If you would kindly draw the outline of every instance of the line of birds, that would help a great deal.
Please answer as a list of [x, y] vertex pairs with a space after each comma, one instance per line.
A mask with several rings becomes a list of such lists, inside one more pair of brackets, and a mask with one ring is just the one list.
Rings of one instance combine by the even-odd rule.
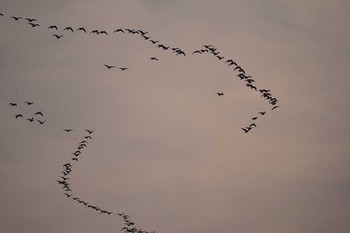
[[[47, 121], [43, 119], [44, 115], [42, 111], [37, 111], [32, 115], [30, 116], [25, 119], [32, 123], [33, 122], [36, 120], [40, 125], [42, 125]], [[23, 114], [21, 113], [19, 113], [14, 116], [16, 120], [17, 119], [22, 118], [24, 119], [25, 118]], [[11, 102], [11, 103], [7, 104], [12, 107], [16, 107], [19, 105], [15, 102]], [[25, 101], [26, 105], [29, 106], [33, 105], [35, 103], [31, 101]], [[40, 117], [38, 118], [33, 118], [35, 117]]]
[[[126, 33], [134, 35], [138, 35], [140, 36], [145, 40], [150, 42], [151, 44], [156, 45], [156, 48], [160, 48], [164, 50], [166, 50], [170, 49], [177, 55], [175, 56], [181, 55], [186, 56], [186, 54], [182, 49], [165, 45], [158, 40], [152, 39], [151, 40], [152, 36], [148, 34], [150, 33], [149, 32], [138, 29], [124, 28], [118, 28], [113, 31], [113, 35], [115, 33], [121, 33], [125, 34]], [[68, 27], [63, 27], [62, 31], [68, 31], [72, 33], [76, 31], [82, 32], [85, 34], [89, 31], [84, 27], [78, 27], [75, 31], [72, 26], [66, 26]], [[36, 27], [40, 27], [41, 25], [37, 23], [38, 20], [34, 18], [24, 18], [25, 19], [23, 20], [27, 20], [27, 24], [32, 26], [33, 28]], [[109, 34], [106, 30], [92, 29], [89, 34], [103, 35], [109, 35]], [[51, 25], [46, 29], [50, 30], [54, 30], [59, 31], [60, 26], [59, 28], [57, 25]], [[10, 16], [13, 20], [18, 21], [22, 20], [23, 18], [23, 17], [14, 16]], [[57, 39], [61, 39], [63, 36], [63, 34], [53, 34], [51, 35]], [[0, 12], [0, 16], [4, 16], [4, 14]]]
[[[230, 66], [234, 66], [233, 72], [234, 71], [239, 73], [234, 75], [239, 78], [241, 80], [245, 81], [245, 86], [250, 88], [252, 90], [258, 91], [261, 93], [261, 97], [268, 101], [272, 106], [271, 111], [279, 107], [281, 107], [277, 105], [278, 101], [277, 98], [273, 97], [269, 89], [258, 89], [256, 85], [254, 85], [255, 81], [252, 77], [252, 76], [246, 74], [246, 72], [234, 59], [230, 58], [223, 63], [226, 64], [230, 67]], [[199, 54], [208, 53], [212, 55], [218, 59], [218, 61], [224, 60], [225, 57], [221, 55], [221, 53], [217, 48], [212, 45], [203, 45], [203, 48], [193, 51], [192, 54]], [[240, 128], [246, 133], [247, 133], [251, 130], [257, 126], [255, 122], [251, 122], [248, 127]], [[265, 115], [267, 111], [262, 111], [257, 113], [261, 115], [261, 116]], [[216, 94], [219, 96], [224, 96], [224, 92], [217, 92]], [[255, 116], [250, 120], [255, 121], [259, 117]]]
[[[63, 163], [63, 170], [61, 171], [62, 175], [55, 181], [60, 185], [64, 195], [68, 198], [82, 205], [86, 208], [89, 208], [97, 212], [110, 216], [118, 216], [122, 219], [125, 226], [121, 228], [121, 231], [135, 233], [154, 233], [155, 231], [151, 232], [145, 231], [141, 229], [137, 228], [135, 222], [130, 219], [130, 216], [124, 213], [118, 213], [104, 209], [92, 203], [74, 195], [72, 190], [70, 186], [70, 177], [69, 177], [72, 172], [73, 164], [69, 162]], [[86, 148], [88, 144], [92, 139], [92, 134], [95, 130], [85, 130], [88, 134], [83, 136], [82, 140], [78, 144], [76, 149], [71, 154], [73, 155], [70, 159], [75, 162], [78, 162], [78, 157], [82, 155], [82, 151]], [[72, 129], [63, 129], [67, 133], [75, 131]]]

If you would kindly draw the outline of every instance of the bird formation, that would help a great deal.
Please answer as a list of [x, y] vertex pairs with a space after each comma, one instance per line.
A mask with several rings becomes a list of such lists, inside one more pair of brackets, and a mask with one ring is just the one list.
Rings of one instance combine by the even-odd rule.
[[[85, 130], [86, 133], [75, 149], [71, 154], [70, 161], [63, 164], [62, 174], [57, 181], [66, 197], [78, 203], [86, 208], [93, 210], [101, 214], [112, 216], [118, 216], [123, 220], [124, 226], [120, 231], [135, 233], [148, 233], [147, 231], [137, 228], [135, 222], [131, 220], [130, 216], [126, 214], [108, 210], [74, 195], [73, 191], [70, 186], [70, 175], [73, 169], [73, 165], [79, 161], [84, 151], [88, 146], [92, 139], [93, 130]], [[118, 28], [109, 34], [106, 30], [94, 29], [90, 31], [83, 27], [79, 27], [75, 29], [71, 26], [62, 27], [55, 25], [49, 25], [46, 30], [50, 32], [56, 32], [51, 36], [58, 40], [64, 38], [65, 33], [80, 33], [90, 35], [102, 35], [107, 36], [119, 34], [137, 36], [148, 42], [156, 48], [165, 51], [170, 51], [177, 56], [181, 56], [185, 57], [186, 53], [181, 49], [177, 47], [173, 47], [153, 38], [148, 32], [139, 29], [123, 28]], [[218, 61], [232, 69], [234, 76], [244, 83], [247, 88], [260, 94], [262, 98], [268, 102], [272, 107], [270, 111], [274, 110], [280, 106], [277, 105], [278, 100], [272, 95], [270, 89], [258, 88], [255, 81], [235, 59], [229, 58], [225, 58], [215, 46], [211, 45], [203, 45], [201, 49], [193, 51], [192, 54], [210, 54]], [[21, 113], [18, 113], [14, 116], [16, 120], [22, 118], [31, 123], [36, 122], [42, 125], [46, 122], [42, 111], [38, 111], [31, 115], [25, 116]], [[33, 28], [42, 27], [35, 18], [25, 18], [17, 16], [10, 16], [11, 20], [18, 22], [23, 21]], [[267, 113], [266, 111], [259, 111], [256, 116], [252, 117], [248, 126], [241, 128], [246, 134], [257, 127], [256, 120]], [[128, 67], [118, 67], [114, 65], [107, 64], [103, 64], [108, 70], [117, 69], [124, 71], [131, 69]], [[71, 133], [75, 131], [70, 128], [66, 128], [62, 130], [67, 133]], [[24, 105], [30, 106], [35, 103], [27, 100]], [[16, 108], [18, 104], [12, 101], [9, 106]], [[151, 57], [147, 60], [154, 61], [160, 61], [155, 57]], [[217, 92], [216, 95], [220, 97], [224, 96], [224, 92]], [[5, 16], [1, 12], [0, 16]]]
[[[25, 113], [18, 113], [14, 115], [15, 120], [16, 119], [20, 119], [21, 118], [26, 120], [31, 123], [36, 122], [38, 122], [38, 124], [42, 125], [47, 121], [44, 119], [44, 115], [42, 111], [38, 111], [36, 112], [31, 114], [27, 114], [30, 116], [26, 116], [22, 115]], [[8, 104], [10, 107], [17, 107], [18, 105], [18, 103], [14, 102], [12, 102]], [[26, 101], [24, 102], [26, 106], [30, 106], [34, 104], [35, 103], [30, 101]]]
[[[202, 54], [207, 53], [213, 56], [219, 61], [223, 60], [225, 65], [229, 66], [228, 67], [232, 66], [235, 77], [240, 78], [238, 79], [244, 82], [245, 82], [245, 86], [257, 92], [261, 92], [261, 97], [268, 101], [269, 104], [273, 106], [271, 110], [271, 111], [279, 107], [277, 104], [278, 101], [277, 98], [273, 97], [269, 89], [258, 89], [256, 85], [255, 86], [255, 81], [251, 76], [247, 74], [244, 68], [237, 63], [234, 59], [230, 58], [229, 58], [225, 61], [224, 59], [225, 57], [221, 55], [221, 53], [217, 48], [212, 45], [204, 45], [201, 49], [193, 51], [192, 54]], [[242, 128], [245, 134], [246, 133], [247, 133], [254, 128], [257, 127], [255, 122], [252, 122], [246, 127]], [[219, 93], [215, 93], [219, 96], [223, 96], [225, 94], [221, 92], [217, 92]], [[266, 114], [266, 112], [265, 112], [257, 112], [262, 116]], [[256, 116], [251, 119], [254, 121], [258, 119], [259, 118]]]
[[[82, 139], [72, 153], [70, 160], [72, 160], [71, 162], [67, 162], [63, 164], [63, 170], [61, 171], [62, 175], [55, 181], [60, 185], [62, 190], [65, 197], [70, 199], [87, 208], [97, 212], [97, 213], [106, 215], [111, 216], [117, 216], [122, 219], [125, 226], [120, 231], [135, 233], [154, 233], [154, 231], [152, 232], [145, 231], [141, 229], [137, 228], [135, 222], [131, 220], [130, 216], [124, 213], [119, 213], [107, 210], [98, 206], [89, 201], [87, 201], [78, 196], [74, 195], [73, 191], [70, 186], [70, 175], [72, 172], [74, 163], [79, 162], [78, 157], [82, 155], [83, 150], [85, 150], [92, 139], [92, 134], [95, 130], [84, 130], [88, 133], [82, 137]], [[73, 129], [64, 129], [64, 131], [69, 132], [73, 132]]]

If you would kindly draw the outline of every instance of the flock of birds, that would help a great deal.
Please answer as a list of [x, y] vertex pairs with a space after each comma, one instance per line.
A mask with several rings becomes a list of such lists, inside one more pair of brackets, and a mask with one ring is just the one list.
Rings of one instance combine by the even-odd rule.
[[[70, 161], [63, 164], [62, 174], [57, 181], [66, 197], [78, 203], [87, 208], [95, 211], [101, 214], [120, 217], [123, 221], [125, 225], [121, 230], [125, 232], [136, 233], [148, 233], [147, 231], [137, 228], [135, 223], [128, 214], [107, 210], [96, 205], [79, 197], [74, 195], [70, 185], [70, 175], [72, 171], [74, 163], [78, 162], [81, 155], [91, 141], [93, 130], [84, 130], [88, 134], [83, 136], [82, 140], [80, 141], [72, 154]], [[203, 45], [203, 47], [192, 52], [192, 55], [199, 54], [209, 54], [215, 57], [220, 62], [232, 68], [235, 77], [244, 82], [244, 85], [254, 91], [260, 93], [261, 97], [267, 101], [272, 106], [270, 111], [274, 110], [279, 107], [277, 98], [274, 97], [269, 89], [259, 88], [255, 85], [255, 81], [250, 74], [249, 76], [244, 68], [231, 58], [225, 58], [217, 48], [212, 45]], [[137, 35], [148, 41], [157, 48], [171, 51], [177, 56], [179, 55], [186, 56], [186, 53], [182, 49], [166, 45], [157, 40], [153, 39], [149, 34], [149, 32], [137, 29], [123, 28], [118, 28], [113, 31], [113, 33], [125, 33], [133, 35]], [[63, 32], [74, 33], [74, 32], [94, 34], [99, 35], [111, 35], [105, 30], [94, 29], [89, 32], [85, 27], [79, 27], [74, 30], [72, 26], [64, 27], [60, 27], [56, 25], [50, 25], [46, 30], [57, 32], [51, 35], [57, 39], [62, 39], [64, 36]], [[13, 117], [16, 119], [24, 118], [29, 122], [37, 122], [42, 126], [45, 122], [43, 111], [38, 111], [28, 116], [24, 113], [18, 113]], [[251, 123], [247, 126], [242, 128], [245, 134], [257, 127], [256, 120], [261, 116], [267, 115], [267, 111], [261, 111], [251, 118]], [[26, 18], [14, 16], [10, 16], [11, 19], [15, 21], [26, 21], [28, 25], [34, 28], [41, 27], [36, 18]], [[114, 65], [107, 64], [103, 64], [108, 70], [117, 69], [124, 71], [131, 69], [128, 67], [118, 67]], [[62, 129], [67, 133], [73, 132], [75, 130], [68, 128]], [[30, 101], [25, 101], [25, 106], [30, 106], [35, 103]], [[17, 107], [18, 103], [12, 102], [8, 104], [12, 107]], [[216, 95], [220, 97], [224, 96], [224, 92], [217, 92]], [[148, 59], [154, 61], [159, 61], [158, 57], [152, 57]], [[4, 14], [0, 12], [0, 17], [4, 17]]]
[[[30, 115], [31, 116], [26, 116], [22, 115], [25, 113], [16, 113], [14, 116], [15, 119], [25, 119], [29, 122], [32, 123], [37, 122], [41, 125], [42, 125], [47, 121], [44, 119], [44, 115], [42, 111], [36, 111], [35, 113]], [[9, 106], [13, 107], [17, 107], [18, 105], [19, 104], [15, 102], [11, 102], [10, 104], [9, 102]], [[34, 104], [34, 102], [30, 101], [25, 101], [25, 104], [28, 106], [30, 106]]]

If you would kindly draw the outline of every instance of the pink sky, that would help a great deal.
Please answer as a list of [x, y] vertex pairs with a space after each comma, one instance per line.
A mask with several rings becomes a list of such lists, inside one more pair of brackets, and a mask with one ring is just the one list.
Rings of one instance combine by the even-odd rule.
[[[93, 139], [76, 164], [71, 175], [71, 185], [75, 195], [111, 211], [128, 213], [141, 229], [158, 232], [285, 233], [309, 233], [350, 232], [349, 116], [350, 6], [348, 1], [255, 0], [221, 1], [172, 1], [166, 0], [132, 1], [43, 1], [3, 0], [0, 4], [0, 30], [0, 177], [2, 206], [0, 210], [0, 232], [85, 232], [119, 232], [124, 225], [119, 217], [101, 215], [66, 198], [55, 180], [87, 129], [94, 129]], [[271, 106], [237, 79], [231, 68], [209, 55], [191, 55], [204, 44], [214, 44], [226, 59], [233, 58], [255, 79], [257, 87], [270, 89], [282, 107], [271, 112]], [[139, 37], [112, 33], [116, 28], [134, 28], [148, 31], [151, 36], [165, 44], [183, 49], [187, 56], [176, 56], [170, 52], [159, 49]], [[47, 27], [54, 24], [61, 28], [71, 26], [75, 29], [84, 25], [88, 33], [57, 31], [65, 36], [57, 41]], [[20, 113], [28, 117], [42, 110], [46, 120], [45, 125], [31, 124], [24, 119], [15, 120], [14, 115]], [[241, 130], [259, 110], [269, 112], [257, 120], [257, 128], [246, 134]], [[41, 27], [32, 28], [23, 21], [15, 21], [9, 16], [36, 17]], [[102, 64], [131, 67], [128, 71], [108, 70]], [[97, 36], [89, 33], [92, 29], [107, 30], [108, 36]], [[71, 134], [64, 133], [63, 128], [75, 129]], [[18, 107], [7, 106], [11, 102], [18, 102]], [[26, 106], [25, 101], [34, 101], [33, 106]], [[216, 92], [225, 92], [223, 97], [215, 96]], [[160, 61], [147, 60], [153, 56]]]

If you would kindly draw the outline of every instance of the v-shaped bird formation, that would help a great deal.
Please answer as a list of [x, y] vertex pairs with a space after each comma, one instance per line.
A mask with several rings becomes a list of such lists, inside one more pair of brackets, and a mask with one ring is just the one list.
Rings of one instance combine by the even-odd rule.
[[[63, 169], [57, 183], [60, 185], [65, 197], [74, 201], [87, 208], [104, 215], [120, 217], [125, 225], [120, 231], [135, 233], [145, 233], [149, 232], [136, 227], [135, 223], [128, 214], [110, 210], [100, 207], [89, 200], [84, 199], [75, 194], [71, 188], [70, 177], [75, 165], [82, 157], [83, 153], [87, 148], [93, 137], [93, 130], [85, 130], [81, 140], [71, 154], [71, 158], [63, 164]], [[136, 36], [146, 41], [156, 49], [160, 49], [163, 51], [170, 51], [177, 56], [186, 57], [186, 53], [181, 49], [177, 47], [173, 47], [153, 38], [149, 32], [138, 29], [126, 28], [117, 28], [112, 32], [102, 29], [95, 28], [89, 31], [85, 26], [76, 27], [76, 29], [71, 26], [64, 26], [50, 25], [43, 28], [48, 31], [52, 37], [58, 40], [64, 40], [66, 33], [74, 34], [78, 33], [93, 36], [131, 35]], [[192, 51], [191, 56], [208, 54], [215, 58], [216, 61], [221, 63], [232, 70], [232, 77], [242, 81], [244, 86], [257, 93], [272, 106], [269, 111], [273, 111], [279, 107], [277, 98], [273, 96], [270, 89], [260, 88], [256, 85], [256, 80], [240, 65], [236, 59], [224, 56], [214, 45], [203, 45], [200, 49]], [[26, 108], [16, 112], [13, 119], [21, 119], [31, 123], [35, 122], [40, 125], [44, 125], [46, 121], [44, 112], [40, 110], [32, 111], [32, 108], [37, 104], [32, 101], [26, 101], [22, 103], [12, 102], [8, 103], [9, 108], [15, 109], [22, 105]], [[8, 15], [9, 21], [20, 23], [25, 23], [32, 28], [36, 30], [43, 27], [36, 18], [25, 18], [18, 16]], [[257, 119], [266, 115], [268, 111], [259, 111], [251, 118], [251, 122], [245, 127], [241, 128], [244, 133], [248, 133], [253, 129], [257, 127]], [[117, 70], [128, 72], [131, 68], [123, 65], [110, 64], [103, 63], [101, 66], [110, 71]], [[76, 130], [69, 128], [62, 128], [63, 133], [74, 133]], [[225, 98], [224, 92], [218, 91], [215, 95], [221, 98]], [[147, 59], [155, 63], [160, 60], [154, 56]], [[0, 13], [0, 20], [6, 17], [4, 13]]]

